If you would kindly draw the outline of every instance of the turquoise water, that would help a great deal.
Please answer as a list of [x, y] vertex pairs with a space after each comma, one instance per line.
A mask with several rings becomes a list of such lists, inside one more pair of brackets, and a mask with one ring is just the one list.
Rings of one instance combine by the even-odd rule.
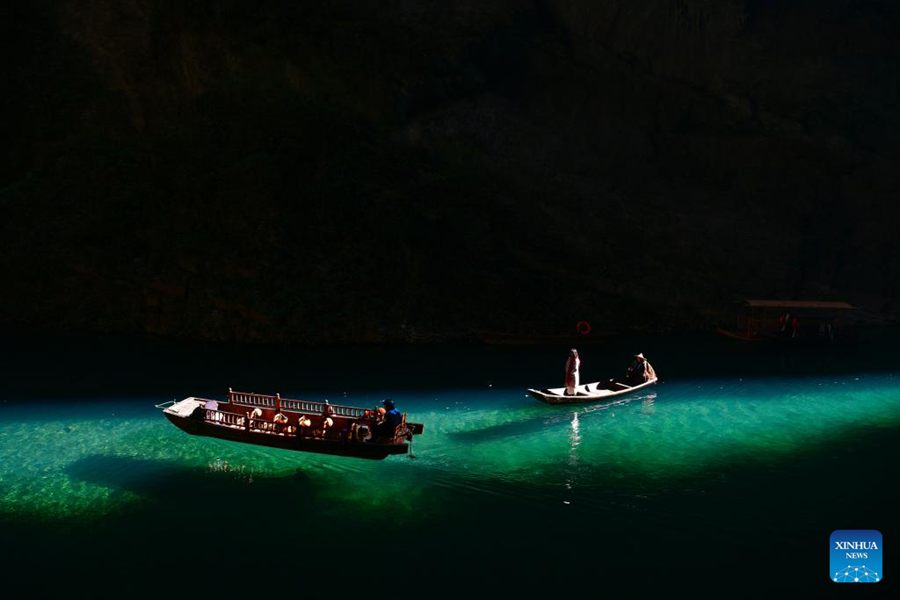
[[[658, 359], [662, 382], [645, 393], [609, 405], [547, 406], [525, 396], [524, 387], [555, 383], [530, 380], [544, 374], [518, 351], [468, 350], [469, 370], [481, 360], [495, 367], [490, 376], [475, 374], [461, 387], [415, 382], [415, 389], [367, 389], [334, 379], [314, 382], [315, 394], [288, 387], [279, 390], [284, 396], [318, 398], [371, 407], [389, 393], [410, 419], [426, 425], [413, 447], [414, 456], [372, 461], [290, 452], [189, 436], [168, 423], [153, 404], [169, 399], [157, 390], [147, 394], [89, 391], [78, 398], [45, 394], [27, 399], [25, 384], [0, 405], [0, 522], [25, 569], [37, 555], [63, 561], [74, 571], [112, 562], [121, 574], [137, 567], [152, 569], [173, 552], [191, 554], [199, 564], [219, 564], [223, 554], [244, 555], [252, 548], [270, 553], [323, 554], [361, 569], [373, 559], [372, 547], [391, 547], [423, 585], [453, 585], [458, 567], [477, 580], [523, 583], [515, 573], [533, 570], [545, 584], [564, 578], [571, 568], [609, 570], [658, 586], [699, 558], [715, 565], [715, 578], [736, 575], [767, 557], [789, 553], [806, 573], [789, 583], [798, 590], [821, 584], [827, 548], [818, 543], [839, 527], [893, 528], [900, 422], [900, 371], [850, 369], [839, 373], [697, 376], [681, 372], [669, 377]], [[518, 373], [522, 386], [505, 384]], [[183, 396], [202, 392], [184, 385]]]
[[[155, 398], [79, 403], [77, 407], [54, 400], [5, 406], [0, 414], [0, 477], [3, 513], [51, 519], [94, 518], [139, 506], [151, 499], [127, 473], [130, 461], [167, 463], [194, 469], [208, 477], [252, 483], [254, 478], [288, 476], [299, 469], [324, 486], [328, 494], [366, 510], [390, 502], [395, 510], [408, 512], [407, 518], [421, 517], [429, 510], [418, 503], [422, 486], [463, 488], [474, 493], [503, 494], [502, 484], [536, 485], [535, 497], [518, 499], [548, 505], [591, 502], [596, 469], [652, 494], [673, 479], [713, 472], [735, 462], [775, 463], [788, 459], [793, 453], [812, 450], [852, 431], [900, 427], [900, 376], [882, 375], [753, 380], [729, 379], [666, 381], [649, 392], [611, 404], [552, 407], [534, 401], [517, 389], [465, 389], [393, 395], [412, 419], [427, 424], [426, 435], [415, 438], [413, 459], [395, 457], [381, 463], [290, 452], [189, 436], [170, 425], [153, 406]], [[85, 471], [89, 461], [110, 463], [110, 470]], [[343, 402], [373, 405], [372, 399], [349, 396]]]

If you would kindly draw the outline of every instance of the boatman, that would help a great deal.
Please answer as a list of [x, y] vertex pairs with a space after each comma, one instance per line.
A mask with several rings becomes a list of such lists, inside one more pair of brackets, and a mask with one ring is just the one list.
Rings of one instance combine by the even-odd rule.
[[634, 354], [634, 360], [627, 369], [626, 374], [626, 383], [632, 386], [639, 385], [657, 377], [655, 371], [642, 353]]
[[581, 362], [578, 353], [577, 349], [572, 348], [565, 365], [565, 395], [575, 395], [580, 379], [580, 366]]
[[376, 425], [375, 430], [375, 440], [388, 441], [393, 439], [397, 428], [402, 422], [402, 414], [396, 408], [393, 400], [389, 398], [382, 400], [385, 411], [381, 422]]

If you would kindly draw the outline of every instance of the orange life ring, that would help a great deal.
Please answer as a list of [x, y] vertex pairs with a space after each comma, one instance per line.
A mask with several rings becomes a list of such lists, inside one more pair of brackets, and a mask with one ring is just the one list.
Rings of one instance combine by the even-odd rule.
[[592, 329], [590, 323], [586, 321], [582, 320], [576, 324], [576, 329], [579, 335], [584, 336], [590, 334]]

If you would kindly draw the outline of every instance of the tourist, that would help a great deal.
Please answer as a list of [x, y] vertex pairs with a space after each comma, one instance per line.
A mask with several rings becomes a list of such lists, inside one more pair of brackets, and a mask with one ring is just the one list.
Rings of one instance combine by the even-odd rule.
[[281, 433], [284, 429], [284, 425], [288, 423], [288, 417], [279, 411], [273, 416], [274, 429], [276, 433]]
[[580, 365], [581, 363], [577, 349], [571, 349], [565, 365], [565, 395], [575, 395], [580, 379]]
[[334, 408], [330, 404], [329, 400], [325, 400], [323, 404], [323, 410], [322, 414], [323, 418], [322, 431], [322, 435], [325, 436], [330, 428], [334, 425], [334, 421], [332, 417], [334, 413]]
[[312, 424], [312, 421], [309, 416], [305, 415], [299, 415], [298, 420], [298, 434], [302, 437], [306, 436]]
[[256, 406], [252, 411], [247, 413], [248, 423], [249, 428], [252, 429], [256, 428], [261, 429], [265, 429], [264, 424], [261, 420], [263, 415], [262, 409]]

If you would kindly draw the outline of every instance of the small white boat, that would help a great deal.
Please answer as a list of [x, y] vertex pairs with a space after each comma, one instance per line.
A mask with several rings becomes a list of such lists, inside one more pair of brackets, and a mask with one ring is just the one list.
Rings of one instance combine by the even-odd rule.
[[566, 395], [566, 387], [542, 389], [528, 389], [529, 395], [536, 399], [549, 404], [560, 404], [581, 403], [612, 399], [617, 397], [635, 392], [653, 385], [658, 381], [655, 377], [641, 384], [632, 386], [613, 380], [585, 384], [575, 387], [575, 395]]

